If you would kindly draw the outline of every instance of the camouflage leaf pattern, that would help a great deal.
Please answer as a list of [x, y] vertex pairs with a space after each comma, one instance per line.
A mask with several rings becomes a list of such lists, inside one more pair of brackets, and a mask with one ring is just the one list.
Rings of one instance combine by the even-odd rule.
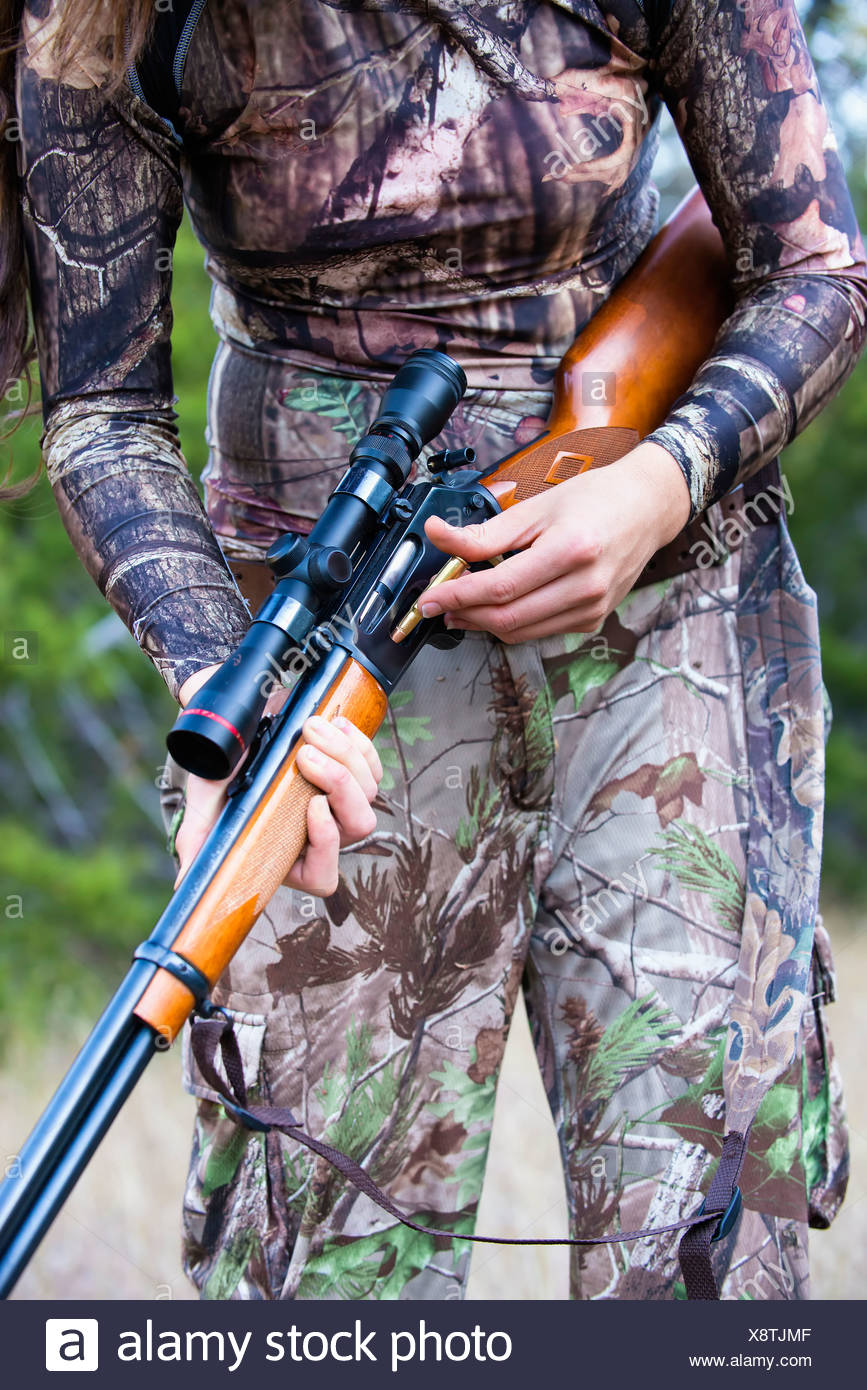
[[[519, 987], [527, 999], [539, 1064], [561, 1142], [572, 1230], [591, 1235], [672, 1221], [695, 1208], [707, 1187], [733, 1107], [758, 1106], [744, 1176], [745, 1212], [713, 1254], [724, 1298], [790, 1299], [808, 1296], [806, 1222], [830, 1220], [846, 1189], [845, 1126], [830, 1045], [811, 1005], [809, 914], [817, 886], [819, 814], [812, 771], [822, 752], [822, 700], [814, 606], [778, 513], [720, 563], [632, 593], [597, 633], [511, 647], [472, 633], [452, 652], [425, 651], [403, 680], [381, 746], [394, 751], [374, 833], [344, 853], [340, 887], [324, 902], [281, 889], [221, 983], [218, 1000], [237, 1012], [262, 1097], [292, 1107], [312, 1132], [339, 1138], [401, 1205], [425, 1222], [465, 1235], [473, 1230], [506, 1031]], [[247, 1146], [231, 1180], [208, 1193], [207, 1171], [228, 1148], [233, 1128], [190, 1067], [200, 1108], [185, 1205], [185, 1264], [200, 1289], [227, 1288], [238, 1267], [223, 1252], [250, 1249], [231, 1298], [448, 1298], [464, 1291], [470, 1251], [461, 1239], [432, 1241], [399, 1228], [335, 1174], [285, 1139]], [[682, 1297], [676, 1236], [574, 1254], [570, 1290], [576, 1298]], [[496, 458], [535, 408], [534, 394], [499, 401], [497, 416], [467, 404], [445, 441], [456, 448], [473, 436]], [[757, 884], [773, 891], [780, 863], [801, 886], [780, 915], [776, 897], [758, 928]], [[586, 679], [590, 661], [599, 664], [602, 679]], [[756, 710], [768, 723], [759, 744]]]

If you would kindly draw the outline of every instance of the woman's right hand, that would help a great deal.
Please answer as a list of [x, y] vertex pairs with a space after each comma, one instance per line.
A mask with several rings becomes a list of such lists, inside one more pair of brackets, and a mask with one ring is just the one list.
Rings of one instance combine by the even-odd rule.
[[[297, 767], [306, 780], [325, 793], [310, 798], [307, 815], [308, 845], [285, 879], [286, 885], [315, 896], [329, 896], [337, 888], [339, 849], [373, 832], [377, 820], [371, 805], [383, 774], [382, 764], [370, 738], [342, 716], [329, 721], [314, 715], [302, 727], [302, 743], [297, 752]], [[232, 778], [217, 783], [190, 774], [187, 780], [184, 815], [174, 843], [180, 866], [175, 882], [176, 887], [187, 872], [225, 804], [227, 788]], [[219, 667], [214, 665], [191, 675], [178, 692], [183, 707]], [[269, 697], [265, 713], [276, 713], [288, 697], [282, 688]]]

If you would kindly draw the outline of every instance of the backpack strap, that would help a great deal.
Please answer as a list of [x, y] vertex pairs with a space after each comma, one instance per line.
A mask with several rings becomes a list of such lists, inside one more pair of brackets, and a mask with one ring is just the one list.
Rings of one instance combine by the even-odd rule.
[[168, 126], [174, 138], [181, 143], [176, 124], [180, 107], [180, 98], [186, 59], [196, 26], [209, 0], [175, 0], [171, 7], [158, 9], [149, 41], [137, 60], [127, 68], [127, 79], [134, 93], [150, 107]]

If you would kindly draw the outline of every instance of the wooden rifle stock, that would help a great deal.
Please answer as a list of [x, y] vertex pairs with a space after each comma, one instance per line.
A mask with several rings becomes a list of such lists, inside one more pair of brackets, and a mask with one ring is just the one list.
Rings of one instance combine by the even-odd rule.
[[624, 455], [663, 421], [675, 399], [685, 391], [709, 351], [732, 302], [725, 251], [701, 191], [696, 189], [683, 201], [565, 354], [556, 375], [547, 432], [503, 461], [484, 483], [515, 481], [515, 492], [498, 495], [502, 505], [510, 505], [591, 468], [605, 465]]
[[[724, 248], [699, 189], [687, 197], [564, 356], [556, 377], [549, 427], [538, 439], [505, 459], [484, 482], [515, 481], [514, 492], [500, 499], [507, 506], [577, 474], [619, 458], [660, 423], [707, 354], [730, 305]], [[305, 846], [307, 805], [315, 790], [297, 771], [294, 752], [262, 798], [259, 808], [220, 867], [173, 947], [215, 984]], [[357, 663], [349, 659], [318, 712], [327, 719], [339, 711], [372, 738], [385, 716], [386, 696], [374, 678]], [[190, 991], [169, 972], [160, 969], [134, 1012], [165, 1038], [173, 1041], [195, 1003]], [[608, 382], [604, 401], [586, 404], [587, 384]]]

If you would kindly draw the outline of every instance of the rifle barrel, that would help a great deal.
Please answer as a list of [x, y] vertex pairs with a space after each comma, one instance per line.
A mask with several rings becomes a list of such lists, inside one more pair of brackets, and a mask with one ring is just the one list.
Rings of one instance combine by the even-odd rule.
[[[73, 1076], [74, 1067], [60, 1087], [21, 1155], [21, 1177], [16, 1180], [7, 1179], [5, 1186], [18, 1198], [18, 1223], [10, 1227], [10, 1238], [0, 1253], [0, 1297], [7, 1297], [92, 1155], [156, 1050], [157, 1036], [147, 1024], [136, 1023], [109, 1069], [100, 1071], [100, 1085], [92, 1081], [90, 1106], [71, 1121], [68, 1117], [71, 1098], [81, 1079]], [[44, 1163], [32, 1174], [28, 1172], [25, 1155], [34, 1140], [34, 1152], [40, 1153], [44, 1138], [50, 1131], [56, 1135], [56, 1145], [51, 1155], [51, 1172], [45, 1176]]]
[[8, 1176], [0, 1187], [0, 1253], [26, 1212], [36, 1190], [50, 1172], [69, 1131], [89, 1109], [105, 1078], [111, 1074], [118, 1058], [136, 1031], [138, 1022], [132, 1012], [156, 967], [147, 962], [136, 962], [129, 971], [66, 1074], [52, 1099], [19, 1152], [17, 1166], [21, 1176]]

